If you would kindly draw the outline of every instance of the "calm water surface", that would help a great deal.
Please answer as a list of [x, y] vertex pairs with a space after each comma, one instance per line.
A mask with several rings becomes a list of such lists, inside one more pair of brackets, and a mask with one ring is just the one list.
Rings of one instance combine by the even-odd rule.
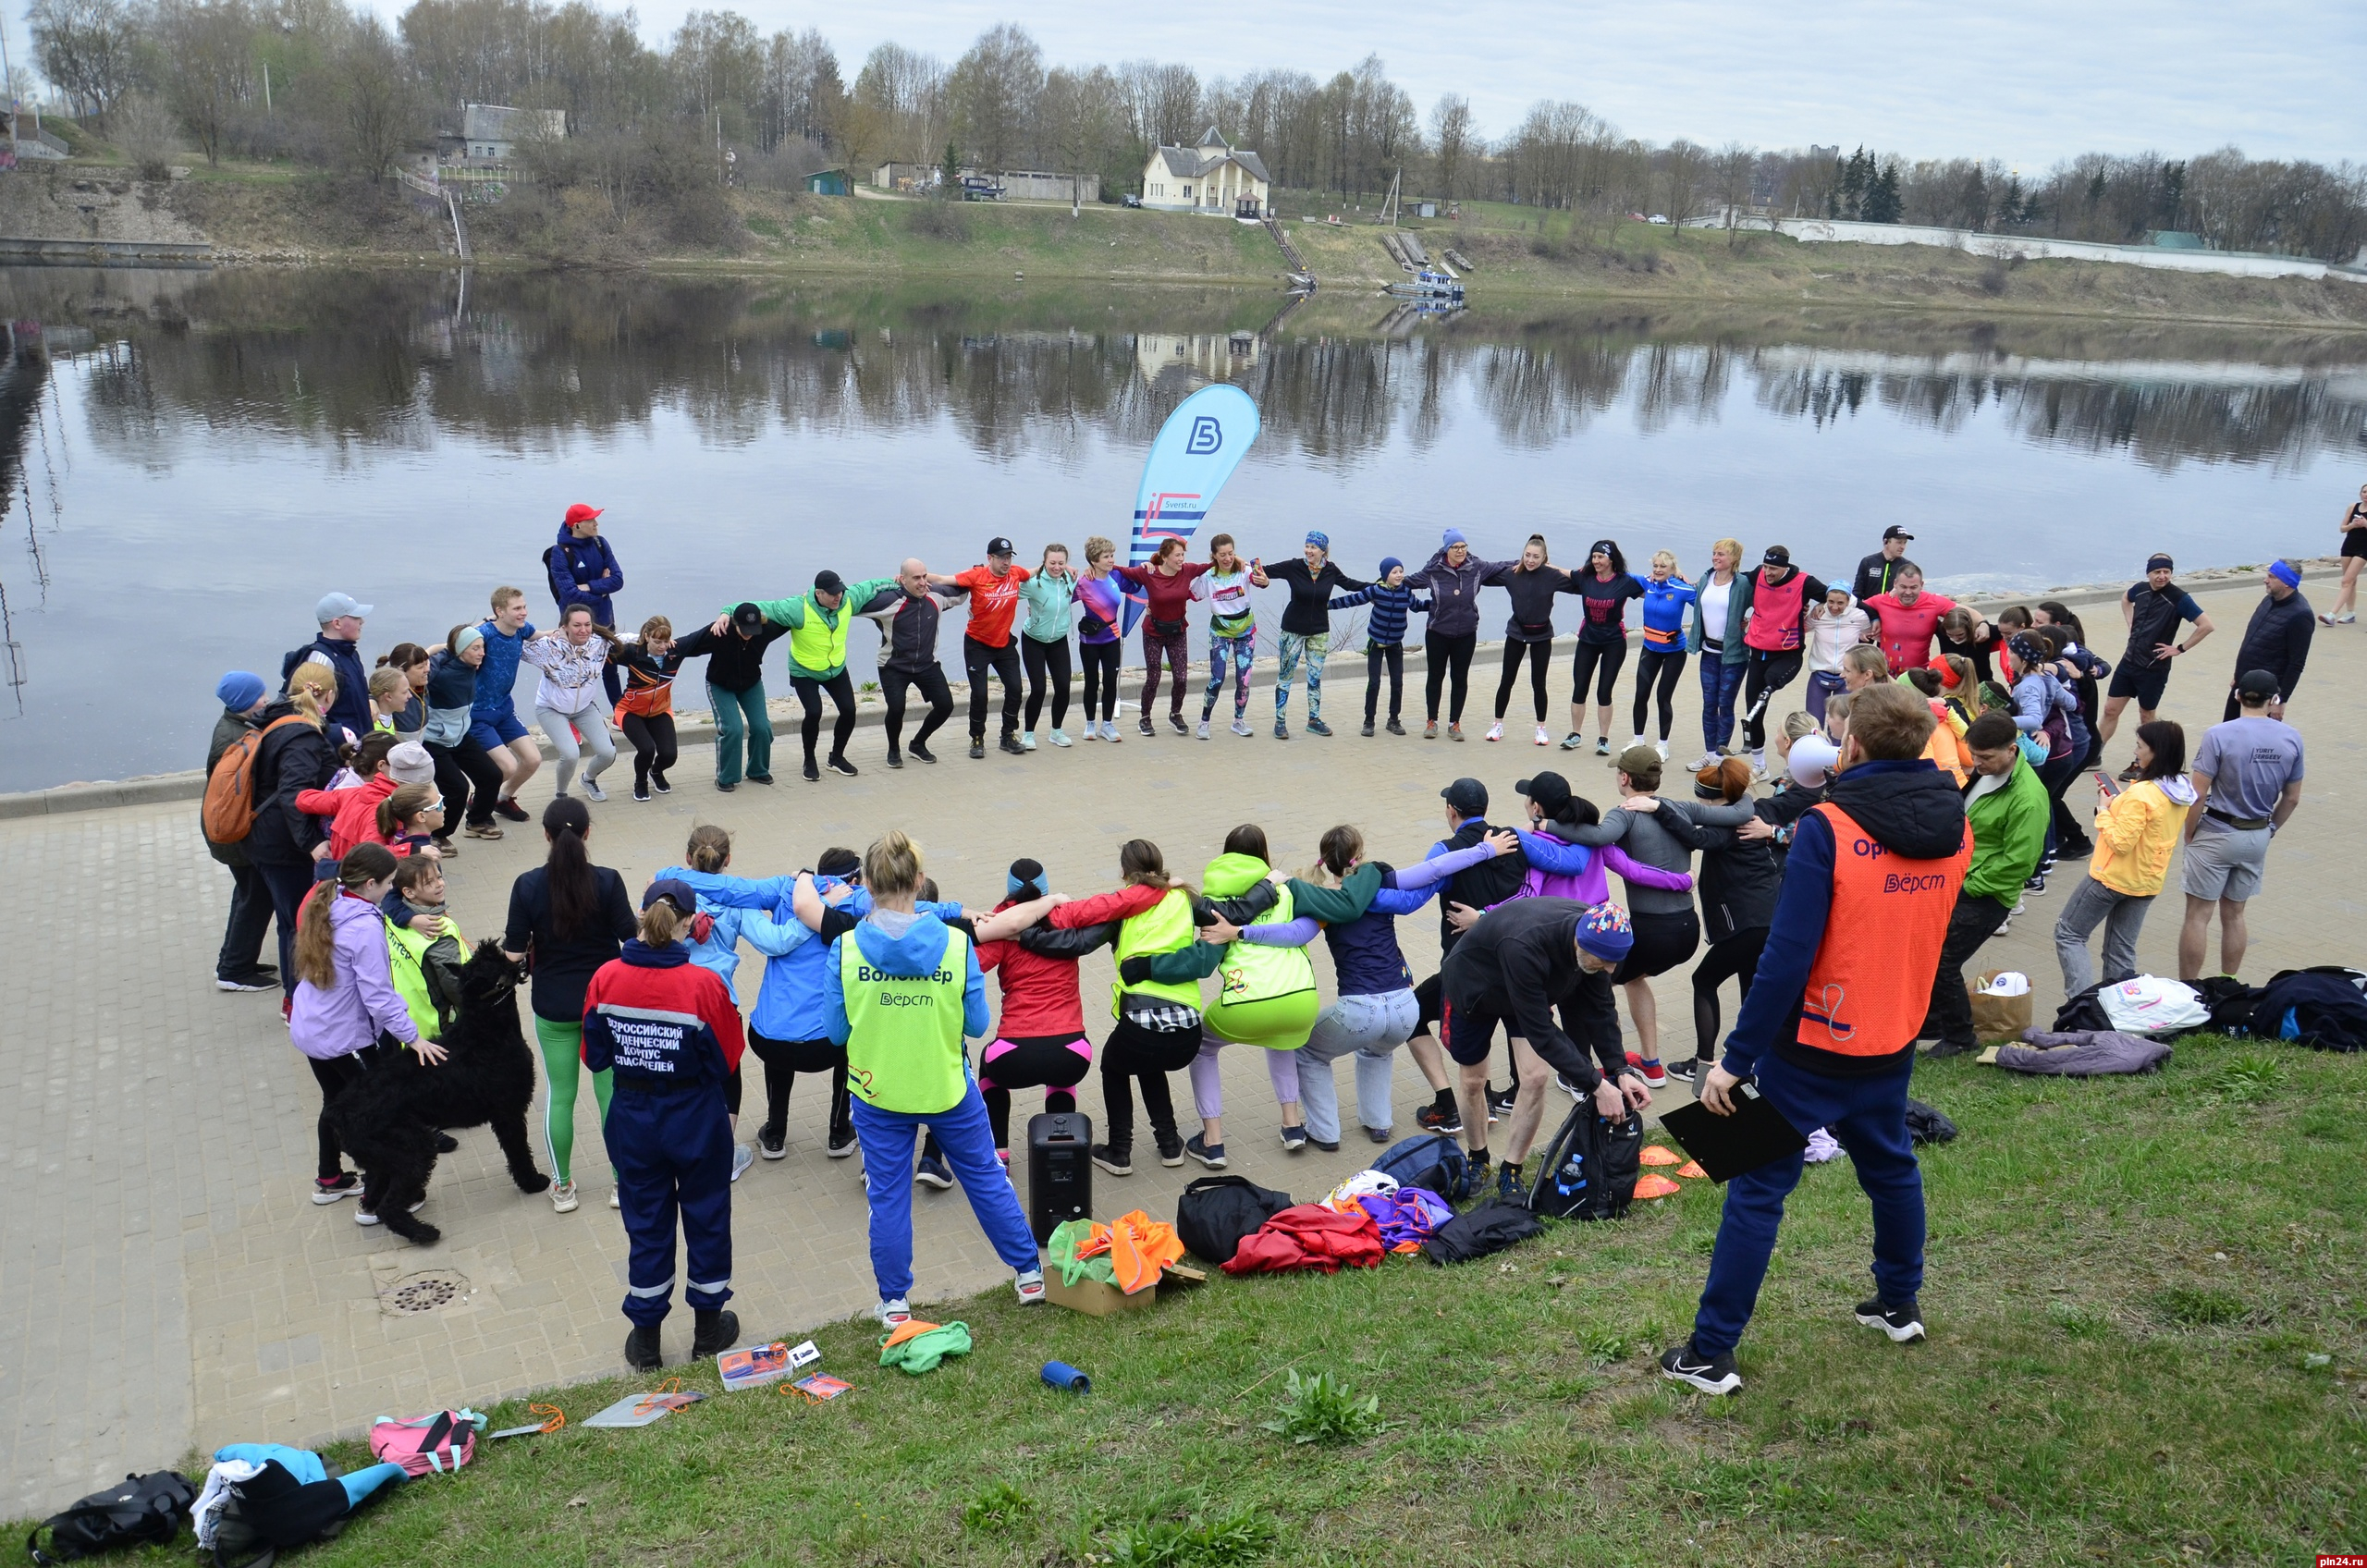
[[[201, 763], [221, 670], [276, 671], [321, 594], [339, 589], [373, 605], [365, 654], [481, 616], [494, 583], [519, 583], [548, 623], [539, 557], [569, 502], [597, 504], [628, 577], [619, 616], [694, 622], [738, 597], [790, 594], [827, 564], [852, 577], [887, 573], [907, 553], [956, 570], [1008, 533], [1031, 564], [1043, 543], [1125, 533], [1146, 444], [1178, 399], [1216, 377], [1257, 398], [1266, 431], [1208, 523], [1274, 559], [1319, 526], [1351, 574], [1392, 554], [1418, 564], [1451, 523], [1496, 557], [1539, 530], [1565, 563], [1608, 534], [1637, 562], [1663, 545], [1693, 572], [1716, 537], [1786, 545], [1812, 572], [1844, 578], [1890, 521], [1918, 533], [1913, 552], [1941, 586], [2030, 589], [2128, 576], [2157, 547], [2195, 567], [2333, 551], [2339, 505], [2367, 475], [2367, 347], [2349, 340], [2066, 325], [1637, 317], [1392, 322], [1379, 302], [1329, 298], [1273, 326], [1274, 299], [1248, 293], [1024, 294], [953, 298], [727, 281], [386, 275], [0, 272], [10, 345], [0, 373], [1, 790], [187, 768]], [[857, 632], [857, 680], [870, 676], [872, 635]]]

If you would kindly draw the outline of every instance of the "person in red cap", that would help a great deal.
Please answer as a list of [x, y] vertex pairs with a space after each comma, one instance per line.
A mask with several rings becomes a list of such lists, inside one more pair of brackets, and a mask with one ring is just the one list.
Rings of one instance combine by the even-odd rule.
[[569, 606], [581, 603], [591, 609], [595, 626], [616, 625], [612, 598], [624, 585], [622, 570], [607, 541], [600, 536], [598, 523], [603, 510], [580, 502], [568, 508], [555, 545], [543, 557], [557, 608], [563, 614]]

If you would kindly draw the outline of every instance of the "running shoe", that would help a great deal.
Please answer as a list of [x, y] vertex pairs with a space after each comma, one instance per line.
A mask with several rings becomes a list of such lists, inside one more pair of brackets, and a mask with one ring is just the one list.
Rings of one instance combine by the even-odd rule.
[[1244, 717], [1237, 716], [1231, 728], [1233, 733], [1243, 738], [1254, 737], [1254, 729]]
[[1088, 741], [1099, 741], [1104, 738], [1101, 732], [1102, 728], [1099, 721], [1088, 718], [1085, 727], [1084, 739]]
[[827, 761], [825, 766], [832, 773], [842, 777], [852, 778], [858, 776], [858, 771], [854, 766], [842, 755], [832, 755]]
[[757, 1150], [767, 1160], [780, 1160], [786, 1156], [785, 1126], [767, 1124], [759, 1129], [757, 1139]]
[[1763, 749], [1753, 748], [1748, 755], [1754, 775], [1764, 778], [1766, 772], [1765, 754]]
[[2034, 875], [2026, 881], [2024, 888], [2025, 896], [2035, 894], [2043, 894], [2047, 889], [2046, 877], [2042, 871]]
[[1654, 742], [1655, 751], [1662, 761], [1665, 764], [1669, 755], [1669, 748], [1668, 743], [1664, 739]]
[[1557, 1072], [1555, 1076], [1555, 1086], [1574, 1102], [1588, 1097], [1587, 1093], [1578, 1089], [1565, 1075]]
[[325, 1181], [316, 1179], [312, 1195], [312, 1202], [319, 1207], [332, 1205], [348, 1196], [359, 1194], [362, 1188], [361, 1177], [351, 1172], [342, 1172], [337, 1178]]
[[1208, 1146], [1202, 1134], [1194, 1134], [1184, 1144], [1184, 1154], [1208, 1170], [1219, 1170], [1225, 1169], [1228, 1163], [1222, 1143]]
[[1000, 750], [1007, 753], [1017, 755], [1024, 755], [1031, 748], [1021, 744], [1016, 735], [1011, 732], [1005, 732], [1001, 737], [999, 743]]
[[1363, 738], [1374, 738], [1376, 731], [1376, 727], [1374, 721], [1368, 718], [1362, 725], [1360, 733]]
[[908, 755], [926, 765], [934, 765], [938, 760], [930, 750], [922, 741], [915, 740], [905, 749]]
[[1388, 1127], [1376, 1128], [1367, 1126], [1363, 1129], [1369, 1141], [1380, 1145], [1387, 1145], [1392, 1141], [1393, 1134], [1393, 1128]]
[[1466, 738], [1462, 731], [1459, 721], [1450, 723], [1449, 729], [1449, 737], [1452, 741], [1462, 742]]
[[1528, 1200], [1528, 1193], [1523, 1178], [1521, 1163], [1506, 1159], [1499, 1166], [1496, 1183], [1499, 1198], [1525, 1207]]
[[1699, 1064], [1695, 1059], [1681, 1059], [1665, 1062], [1667, 1077], [1689, 1084], [1696, 1081]]
[[[1584, 743], [1582, 733], [1574, 731], [1568, 734], [1560, 743], [1559, 749], [1573, 751], [1581, 749]], [[1545, 733], [1540, 726], [1539, 731], [1540, 737]], [[1543, 743], [1541, 739], [1539, 744]]]
[[1386, 723], [1385, 728], [1390, 734], [1402, 737], [1405, 735], [1406, 731], [1401, 721], [1393, 716]]
[[1697, 774], [1703, 769], [1715, 765], [1722, 759], [1716, 751], [1705, 751], [1703, 754], [1687, 765], [1687, 771]]
[[279, 988], [280, 984], [276, 973], [265, 974], [258, 971], [251, 974], [230, 976], [217, 975], [216, 989], [227, 992], [260, 992]]
[[983, 738], [974, 737], [969, 743], [968, 755], [971, 760], [983, 760], [987, 754]]
[[1095, 1166], [1110, 1175], [1121, 1177], [1130, 1176], [1133, 1172], [1130, 1151], [1112, 1147], [1107, 1145], [1096, 1144], [1090, 1147], [1090, 1158]]
[[1177, 735], [1189, 735], [1190, 729], [1180, 711], [1171, 710], [1169, 716], [1169, 721], [1171, 728]]
[[1013, 1284], [1019, 1303], [1022, 1306], [1044, 1305], [1048, 1298], [1043, 1270], [1032, 1268], [1015, 1274]]
[[2134, 761], [2119, 772], [2116, 778], [2123, 782], [2140, 782], [2143, 777], [2140, 766]]
[[1662, 1060], [1647, 1060], [1639, 1063], [1641, 1073], [1648, 1084], [1655, 1088], [1664, 1086], [1668, 1081], [1668, 1074]]
[[662, 774], [653, 769], [651, 776], [651, 784], [655, 792], [661, 795], [670, 793], [670, 784]]
[[1071, 747], [1073, 743], [1062, 729], [1057, 727], [1051, 729], [1049, 737], [1051, 744], [1057, 748], [1066, 749]]
[[[377, 1227], [383, 1222], [376, 1212], [358, 1204], [354, 1215], [355, 1224], [364, 1227]], [[408, 1212], [418, 1213], [424, 1206], [424, 1197], [408, 1207]]]
[[1925, 1328], [1920, 1319], [1919, 1305], [1913, 1299], [1902, 1305], [1886, 1305], [1878, 1298], [1860, 1303], [1855, 1311], [1858, 1323], [1883, 1331], [1894, 1343], [1904, 1343], [1926, 1338]]
[[955, 1183], [949, 1167], [941, 1157], [924, 1155], [916, 1164], [915, 1180], [937, 1190], [950, 1190]]
[[1318, 717], [1309, 717], [1305, 727], [1307, 733], [1329, 738], [1332, 732], [1325, 722]]
[[1736, 1391], [1742, 1385], [1733, 1354], [1729, 1351], [1712, 1358], [1703, 1358], [1695, 1352], [1689, 1340], [1686, 1344], [1670, 1350], [1660, 1358], [1663, 1377], [1688, 1385], [1704, 1393], [1722, 1396]]
[[1196, 724], [1195, 735], [1197, 740], [1205, 741], [1210, 739], [1210, 724], [1209, 719], [1204, 717]]
[[756, 1151], [751, 1146], [735, 1143], [730, 1179], [735, 1183], [754, 1162]]
[[1031, 729], [1022, 732], [1020, 739], [1021, 751], [1032, 753], [1036, 749], [1037, 743], [1035, 732]]
[[1499, 720], [1493, 723], [1485, 736], [1485, 741], [1492, 742], [1501, 741], [1503, 731], [1503, 723]]
[[596, 779], [587, 776], [583, 782], [585, 795], [592, 801], [604, 803], [607, 798]]
[[1280, 1142], [1286, 1152], [1294, 1154], [1302, 1152], [1309, 1141], [1309, 1136], [1303, 1125], [1285, 1125], [1280, 1129]]
[[1104, 720], [1102, 726], [1103, 739], [1111, 743], [1122, 743], [1122, 736], [1119, 733], [1114, 720]]
[[901, 770], [903, 766], [903, 759], [901, 753], [898, 751], [890, 749], [887, 756], [886, 765], [889, 769]]
[[1184, 1162], [1184, 1151], [1183, 1140], [1171, 1134], [1167, 1135], [1154, 1135], [1161, 1167], [1170, 1169], [1180, 1168]]
[[1314, 1138], [1309, 1133], [1309, 1142], [1317, 1148], [1327, 1153], [1338, 1153], [1341, 1147], [1340, 1142], [1336, 1140], [1328, 1141]]
[[469, 824], [464, 827], [463, 833], [467, 838], [483, 840], [500, 840], [504, 835], [501, 828], [490, 823], [481, 824]]
[[1485, 1096], [1489, 1109], [1489, 1120], [1492, 1123], [1500, 1120], [1513, 1109], [1517, 1096], [1517, 1083], [1499, 1092], [1490, 1085], [1486, 1089]]
[[1438, 726], [1436, 721], [1433, 719], [1426, 722], [1422, 738], [1428, 741], [1434, 741], [1438, 734]]
[[831, 1158], [845, 1158], [855, 1153], [859, 1145], [858, 1139], [850, 1127], [831, 1129], [826, 1147], [826, 1155]]
[[1598, 756], [1607, 756], [1612, 754], [1612, 749], [1607, 735], [1599, 737], [1596, 745], [1595, 752]]
[[718, 792], [734, 792], [737, 787], [735, 783], [717, 781], [715, 787]]
[[813, 759], [809, 758], [802, 765], [802, 776], [807, 782], [818, 782], [820, 778], [820, 769], [818, 764]]
[[1418, 1129], [1426, 1133], [1459, 1134], [1464, 1129], [1459, 1110], [1451, 1099], [1443, 1104], [1434, 1103], [1417, 1109], [1414, 1119]]
[[1137, 727], [1140, 734], [1146, 737], [1155, 737], [1156, 730], [1151, 717], [1147, 714], [1139, 718]]
[[2333, 618], [2331, 624], [2337, 625], [2347, 625], [2355, 623], [2358, 618], [2355, 613], [2345, 612]]
[[903, 1298], [893, 1298], [880, 1301], [873, 1310], [873, 1314], [882, 1326], [893, 1329], [910, 1321], [913, 1316], [908, 1301]]
[[653, 798], [649, 790], [644, 784], [636, 783], [632, 797], [634, 802], [640, 803], [647, 803]]
[[762, 786], [770, 787], [775, 781], [774, 777], [768, 773], [761, 775], [752, 773], [745, 776], [746, 782]]
[[492, 809], [495, 814], [512, 821], [524, 822], [531, 820], [529, 814], [511, 796], [498, 796]]
[[555, 1212], [562, 1214], [574, 1212], [580, 1205], [580, 1197], [576, 1183], [570, 1182], [556, 1182], [548, 1189]]
[[1272, 734], [1274, 739], [1283, 741], [1290, 739], [1290, 732], [1285, 722], [1278, 717], [1273, 726]]

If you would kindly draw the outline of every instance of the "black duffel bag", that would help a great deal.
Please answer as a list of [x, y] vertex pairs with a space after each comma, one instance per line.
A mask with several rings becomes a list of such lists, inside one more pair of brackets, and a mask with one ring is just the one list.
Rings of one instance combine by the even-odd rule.
[[[145, 1545], [166, 1545], [175, 1539], [199, 1492], [187, 1477], [168, 1470], [142, 1476], [128, 1475], [123, 1483], [83, 1498], [69, 1508], [44, 1520], [28, 1537], [27, 1548], [36, 1564], [68, 1563], [88, 1556]], [[39, 1544], [43, 1531], [49, 1532], [49, 1545], [45, 1550]]]
[[1227, 1175], [1202, 1178], [1190, 1183], [1179, 1199], [1175, 1223], [1176, 1234], [1192, 1254], [1220, 1268], [1233, 1260], [1242, 1239], [1257, 1232], [1270, 1217], [1294, 1205], [1289, 1194], [1260, 1187], [1241, 1177]]

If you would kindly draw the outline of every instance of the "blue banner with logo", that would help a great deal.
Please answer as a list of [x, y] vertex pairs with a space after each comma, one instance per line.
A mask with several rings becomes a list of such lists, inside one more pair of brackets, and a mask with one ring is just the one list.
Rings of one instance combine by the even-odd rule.
[[[1254, 399], [1237, 387], [1218, 383], [1185, 398], [1166, 422], [1152, 444], [1138, 491], [1126, 563], [1144, 567], [1166, 538], [1190, 540], [1260, 431], [1260, 420]], [[1127, 587], [1123, 631], [1130, 632], [1147, 608], [1147, 598], [1140, 587]]]

